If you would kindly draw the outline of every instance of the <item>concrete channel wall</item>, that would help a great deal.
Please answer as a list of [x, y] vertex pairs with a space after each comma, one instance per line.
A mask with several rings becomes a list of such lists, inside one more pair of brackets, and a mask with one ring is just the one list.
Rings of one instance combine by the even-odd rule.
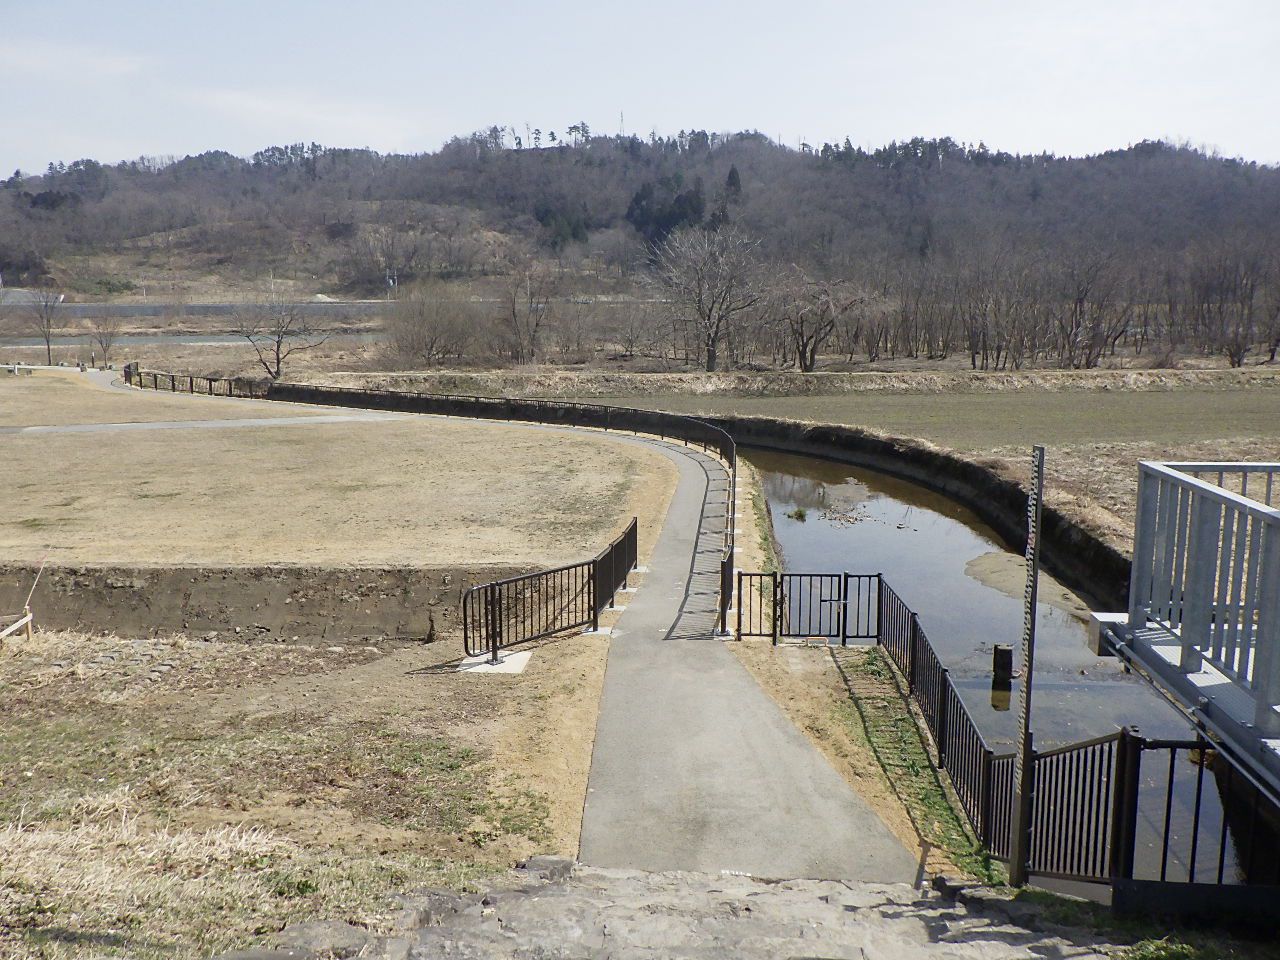
[[[1019, 484], [959, 455], [909, 439], [884, 436], [856, 428], [760, 418], [711, 418], [706, 419], [728, 431], [739, 445], [805, 455], [874, 469], [927, 487], [972, 510], [1012, 548], [1021, 551], [1025, 544], [1027, 493]], [[1042, 562], [1047, 570], [1096, 609], [1113, 610], [1126, 609], [1131, 559], [1059, 510], [1045, 504], [1042, 511]]]
[[[49, 566], [43, 571], [31, 602], [39, 628], [140, 636], [181, 632], [196, 635], [213, 632], [256, 641], [342, 639], [426, 639], [438, 632], [457, 630], [461, 592], [473, 584], [529, 572], [524, 568], [501, 566], [478, 568], [348, 568], [283, 566], [175, 567]], [[0, 566], [0, 610], [20, 610], [38, 571], [32, 566]]]
[[[856, 428], [753, 417], [699, 417], [729, 433], [738, 445], [806, 455], [872, 469], [905, 479], [943, 494], [972, 510], [1014, 549], [1023, 549], [1026, 521], [1026, 492], [1017, 484], [974, 462], [910, 439], [888, 437]], [[688, 418], [663, 412], [562, 401], [490, 398], [377, 391], [283, 383], [271, 384], [267, 398], [275, 400], [445, 415], [598, 427], [677, 437]], [[1126, 609], [1130, 559], [1057, 509], [1047, 506], [1043, 510], [1042, 559], [1048, 571], [1097, 609]]]

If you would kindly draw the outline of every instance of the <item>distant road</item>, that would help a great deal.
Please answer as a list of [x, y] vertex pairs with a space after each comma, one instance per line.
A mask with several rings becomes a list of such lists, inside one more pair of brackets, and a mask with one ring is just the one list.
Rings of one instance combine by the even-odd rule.
[[[240, 302], [191, 303], [175, 304], [163, 302], [145, 303], [74, 303], [63, 301], [58, 309], [59, 316], [76, 319], [108, 316], [126, 318], [161, 317], [170, 315], [205, 316], [232, 316], [239, 310], [267, 305], [262, 303]], [[382, 312], [389, 302], [384, 300], [361, 300], [357, 301], [305, 301], [282, 305], [306, 316], [333, 318], [337, 319], [375, 316]], [[0, 305], [11, 307], [30, 307], [37, 301], [37, 293], [23, 288], [0, 288]]]
[[[162, 303], [131, 304], [75, 303], [63, 303], [59, 308], [59, 313], [67, 318], [80, 319], [105, 316], [127, 318], [178, 316], [232, 316], [238, 311], [266, 305], [247, 303], [190, 303], [177, 305]], [[337, 319], [377, 316], [387, 307], [387, 301], [313, 301], [282, 305], [306, 316]]]

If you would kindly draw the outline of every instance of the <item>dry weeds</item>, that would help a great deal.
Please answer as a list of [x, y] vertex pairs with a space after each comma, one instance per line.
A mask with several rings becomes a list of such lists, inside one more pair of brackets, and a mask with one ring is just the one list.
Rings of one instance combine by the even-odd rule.
[[200, 565], [265, 563], [356, 566], [556, 565], [592, 556], [634, 516], [640, 517], [647, 537], [655, 530], [677, 475], [668, 460], [656, 452], [604, 435], [407, 416], [395, 421], [181, 430], [22, 435], [4, 438], [6, 467], [0, 493], [14, 507], [0, 522], [0, 552], [9, 558], [71, 564]]
[[42, 371], [29, 375], [13, 376], [0, 374], [0, 427], [204, 420], [317, 415], [328, 412], [274, 403], [191, 396], [182, 394], [132, 392], [96, 386], [74, 370]]
[[[390, 893], [417, 885], [465, 885], [536, 851], [574, 853], [606, 644], [600, 637], [571, 637], [539, 646], [525, 675], [486, 677], [452, 673], [455, 644], [350, 649], [208, 642], [179, 637], [154, 640], [39, 633], [29, 642], [21, 638], [0, 653], [0, 819], [0, 955], [23, 957], [195, 957], [246, 942], [303, 918], [336, 917], [375, 926]], [[139, 681], [125, 658], [139, 654], [170, 669]], [[524, 740], [495, 749], [519, 730]]]

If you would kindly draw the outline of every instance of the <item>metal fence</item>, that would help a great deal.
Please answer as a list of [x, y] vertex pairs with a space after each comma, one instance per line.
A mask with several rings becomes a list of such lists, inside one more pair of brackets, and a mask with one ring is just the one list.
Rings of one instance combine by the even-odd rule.
[[820, 639], [845, 645], [851, 640], [873, 640], [877, 635], [879, 575], [778, 573], [756, 573], [740, 572], [738, 576], [737, 632], [738, 636], [770, 636], [775, 644], [781, 639]]
[[262, 399], [267, 397], [267, 387], [259, 381], [249, 378], [215, 378], [140, 369], [136, 363], [130, 363], [123, 366], [122, 373], [126, 383], [139, 388], [166, 392]]
[[464, 646], [467, 656], [487, 655], [496, 663], [500, 649], [586, 625], [598, 630], [600, 613], [614, 604], [616, 593], [627, 586], [629, 574], [636, 568], [638, 560], [637, 520], [633, 519], [625, 531], [592, 560], [475, 586], [465, 592], [461, 600]]
[[698, 418], [652, 410], [568, 401], [419, 393], [286, 383], [245, 379], [215, 379], [141, 370], [135, 362], [123, 368], [126, 382], [143, 388], [363, 408], [595, 428], [655, 436], [697, 446], [704, 452], [713, 452], [725, 463], [729, 482], [724, 510], [724, 531], [720, 563], [719, 630], [727, 631], [734, 586], [737, 500], [737, 454], [735, 441], [725, 430]]
[[[1130, 728], [1106, 736], [1033, 753], [1028, 871], [1034, 875], [1097, 883], [1139, 879], [1215, 884], [1274, 883], [1280, 880], [1280, 803], [1206, 740], [1180, 741], [1146, 739]], [[978, 842], [998, 860], [1010, 857], [1015, 787], [1013, 753], [997, 753], [987, 742], [915, 614], [880, 575], [743, 573], [738, 574], [739, 633], [743, 636], [786, 636], [787, 623], [838, 629], [828, 613], [838, 595], [837, 584], [863, 580], [875, 593], [877, 610], [874, 619], [860, 619], [900, 673], [906, 694], [918, 709], [943, 769]], [[786, 576], [800, 577], [805, 585], [785, 600], [783, 583]], [[1177, 772], [1190, 755], [1195, 755], [1195, 774]], [[797, 601], [811, 609], [794, 611]]]
[[1280, 736], [1280, 569], [1280, 511], [1271, 505], [1280, 497], [1280, 463], [1156, 463], [1141, 463], [1128, 624], [1131, 631], [1146, 631], [1145, 653], [1158, 655], [1161, 631], [1171, 639], [1176, 651], [1176, 668], [1185, 673], [1198, 672], [1206, 662], [1221, 673], [1252, 707], [1252, 716], [1234, 718], [1257, 728], [1261, 736]]

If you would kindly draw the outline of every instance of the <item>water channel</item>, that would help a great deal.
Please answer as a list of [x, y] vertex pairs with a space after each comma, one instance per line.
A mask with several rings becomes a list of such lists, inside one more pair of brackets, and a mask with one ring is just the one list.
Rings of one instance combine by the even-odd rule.
[[[796, 573], [880, 573], [914, 611], [987, 742], [998, 752], [1010, 751], [1016, 734], [1015, 708], [1020, 680], [1015, 679], [1011, 698], [992, 693], [992, 651], [995, 644], [1018, 645], [1021, 635], [1025, 567], [1021, 555], [1013, 552], [972, 511], [932, 491], [876, 472], [810, 457], [753, 450], [744, 453], [758, 472], [772, 518], [782, 571]], [[1148, 738], [1187, 739], [1194, 735], [1185, 719], [1141, 679], [1128, 674], [1115, 658], [1094, 656], [1087, 643], [1087, 609], [1080, 599], [1046, 574], [1040, 582], [1032, 726], [1040, 749], [1113, 733], [1119, 726], [1134, 725]], [[1144, 765], [1137, 852], [1139, 876], [1159, 875], [1159, 855], [1168, 772], [1151, 763]], [[1174, 784], [1171, 816], [1181, 826], [1171, 842], [1170, 871], [1184, 870], [1194, 856], [1202, 873], [1212, 874], [1218, 847], [1196, 855], [1184, 828], [1196, 813], [1193, 769], [1188, 764]], [[1216, 789], [1204, 789], [1201, 813], [1209, 838], [1222, 828], [1223, 810]], [[1233, 837], [1223, 855], [1227, 879], [1238, 878], [1241, 862]]]
[[[880, 573], [916, 614], [984, 735], [996, 748], [1012, 743], [1017, 725], [1008, 701], [991, 695], [992, 650], [997, 643], [1017, 647], [1021, 634], [1025, 569], [1021, 555], [1011, 552], [988, 526], [965, 507], [919, 486], [875, 472], [804, 456], [754, 451], [747, 456], [758, 471], [772, 517], [782, 568], [788, 572]], [[1149, 737], [1178, 737], [1190, 732], [1179, 714], [1143, 682], [1127, 674], [1115, 658], [1094, 656], [1087, 644], [1087, 606], [1050, 576], [1042, 576], [1037, 617], [1037, 654], [1034, 693], [1034, 729], [1041, 746], [1072, 742], [1113, 732], [1120, 725], [1137, 725]], [[1014, 679], [1013, 699], [1016, 703], [1018, 679]]]

